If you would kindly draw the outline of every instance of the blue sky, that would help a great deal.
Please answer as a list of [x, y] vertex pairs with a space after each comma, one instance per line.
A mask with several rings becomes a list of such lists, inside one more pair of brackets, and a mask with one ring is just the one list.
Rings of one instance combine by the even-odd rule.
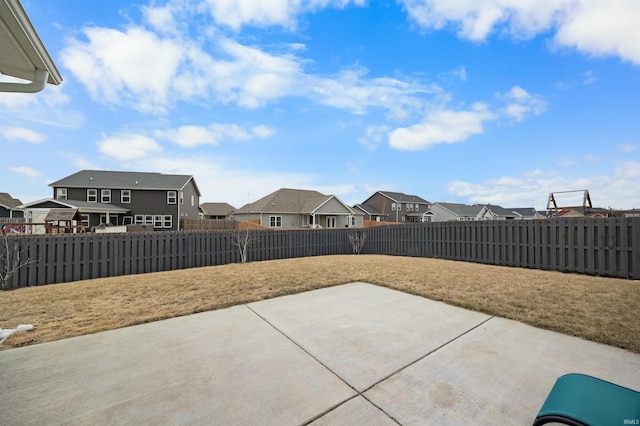
[[[0, 93], [0, 141], [4, 160], [0, 166], [0, 190], [27, 202], [52, 196], [48, 184], [83, 169], [130, 170], [194, 175], [204, 202], [228, 202], [238, 208], [282, 187], [312, 189], [337, 196], [349, 205], [361, 202], [378, 190], [405, 192], [433, 201], [498, 204], [507, 207], [546, 207], [549, 192], [589, 189], [594, 206], [617, 208], [640, 208], [640, 2], [633, 0], [583, 0], [532, 1], [524, 0], [380, 0], [189, 0], [149, 1], [22, 0], [23, 5], [65, 80], [34, 95]], [[16, 80], [2, 75], [0, 81]]]

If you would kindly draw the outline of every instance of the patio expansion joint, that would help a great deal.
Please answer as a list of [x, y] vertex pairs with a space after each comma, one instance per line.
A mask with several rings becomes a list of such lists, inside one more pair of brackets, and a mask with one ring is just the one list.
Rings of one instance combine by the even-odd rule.
[[356, 393], [354, 395], [318, 414], [302, 425], [307, 425], [326, 415], [346, 403], [360, 396], [383, 413], [390, 419], [399, 425], [398, 421], [383, 409], [366, 397], [365, 393], [386, 380], [438, 351], [471, 332], [480, 327], [496, 316], [490, 316], [462, 333], [454, 337], [441, 345], [392, 372], [374, 383], [372, 385], [361, 391], [355, 388], [323, 362], [280, 329], [253, 309], [247, 303], [245, 306], [259, 318], [312, 358], [344, 383]]

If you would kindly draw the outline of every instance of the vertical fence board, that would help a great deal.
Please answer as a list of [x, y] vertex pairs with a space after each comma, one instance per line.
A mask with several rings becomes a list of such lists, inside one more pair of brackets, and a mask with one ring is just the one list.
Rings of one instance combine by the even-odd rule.
[[[640, 279], [640, 217], [628, 218], [582, 219], [559, 219], [535, 221], [504, 221], [413, 223], [358, 229], [367, 235], [363, 253], [430, 257], [502, 265], [583, 273], [595, 275]], [[167, 232], [123, 234], [75, 235], [10, 236], [12, 250], [22, 250], [21, 255], [36, 261], [23, 267], [13, 276], [8, 285], [15, 288], [94, 278], [189, 268], [240, 262], [238, 248], [234, 243], [237, 230], [221, 230], [203, 231], [195, 230], [186, 232]], [[300, 230], [251, 230], [248, 261], [280, 259], [298, 257], [353, 253], [348, 237], [354, 230], [346, 228]]]

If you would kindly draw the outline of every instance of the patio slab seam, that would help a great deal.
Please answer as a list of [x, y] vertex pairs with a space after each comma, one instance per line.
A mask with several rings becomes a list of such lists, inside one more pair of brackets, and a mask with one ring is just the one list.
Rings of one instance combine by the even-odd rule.
[[259, 318], [279, 333], [309, 356], [327, 370], [352, 389], [356, 394], [330, 407], [307, 421], [302, 425], [308, 425], [328, 414], [350, 401], [360, 396], [370, 404], [378, 409], [382, 412], [391, 420], [399, 425], [401, 424], [381, 407], [370, 400], [365, 394], [368, 391], [409, 367], [421, 361], [471, 332], [475, 330], [494, 318], [496, 316], [490, 316], [472, 327], [424, 354], [418, 357], [412, 361], [388, 374], [368, 387], [360, 391], [350, 384], [337, 373], [300, 344], [275, 325], [249, 306], [249, 304], [245, 304], [246, 307]]

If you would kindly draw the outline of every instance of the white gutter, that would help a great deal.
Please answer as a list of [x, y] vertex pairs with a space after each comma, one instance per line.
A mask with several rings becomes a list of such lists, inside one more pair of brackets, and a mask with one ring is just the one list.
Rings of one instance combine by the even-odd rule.
[[25, 93], [35, 93], [39, 92], [45, 88], [46, 86], [49, 74], [46, 70], [36, 69], [35, 74], [35, 78], [33, 82], [27, 83], [12, 83], [0, 82], [0, 92]]

